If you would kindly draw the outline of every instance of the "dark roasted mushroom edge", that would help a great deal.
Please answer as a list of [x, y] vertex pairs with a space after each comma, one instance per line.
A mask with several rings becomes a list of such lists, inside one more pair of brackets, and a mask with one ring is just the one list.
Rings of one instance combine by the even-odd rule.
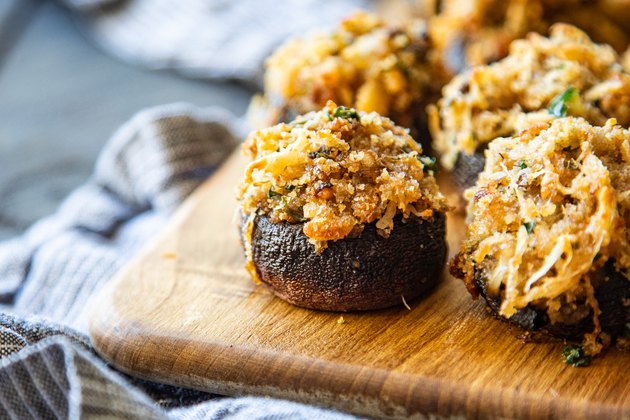
[[[554, 337], [571, 340], [580, 340], [584, 335], [592, 332], [594, 328], [593, 319], [593, 310], [586, 301], [579, 301], [569, 304], [564, 304], [559, 311], [565, 315], [562, 322], [552, 323], [543, 304], [539, 305], [530, 304], [509, 318], [505, 318], [498, 313], [502, 302], [500, 296], [491, 296], [486, 289], [486, 283], [481, 270], [475, 270], [471, 294], [482, 296], [496, 317], [509, 322], [531, 332], [540, 332]], [[627, 325], [630, 321], [630, 281], [621, 273], [615, 270], [614, 261], [608, 261], [605, 265], [592, 274], [592, 282], [596, 298], [601, 312], [599, 316], [601, 331], [613, 338], [623, 336], [626, 332]], [[451, 263], [451, 273], [456, 277], [461, 277], [458, 273], [458, 260], [456, 257]]]
[[445, 238], [445, 215], [436, 211], [431, 219], [426, 220], [413, 217], [405, 220], [399, 215], [394, 220], [394, 228], [387, 239], [377, 234], [375, 223], [367, 224], [359, 237], [330, 241], [326, 249], [319, 254], [302, 231], [303, 223], [272, 223], [266, 216], [256, 216], [251, 239], [252, 257], [260, 278], [277, 296], [297, 306], [318, 310], [347, 312], [380, 309], [403, 304], [432, 289], [439, 281], [446, 261], [447, 249]]

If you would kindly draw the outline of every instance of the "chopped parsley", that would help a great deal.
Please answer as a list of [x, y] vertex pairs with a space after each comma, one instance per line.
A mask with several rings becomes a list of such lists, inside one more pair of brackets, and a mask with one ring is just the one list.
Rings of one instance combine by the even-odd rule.
[[352, 108], [348, 108], [343, 106], [338, 106], [335, 110], [333, 114], [333, 117], [337, 118], [350, 119], [359, 119], [359, 116], [356, 110]]
[[298, 210], [287, 207], [285, 210], [288, 215], [296, 222], [302, 222], [306, 220], [303, 213], [303, 209], [301, 205]]
[[524, 160], [520, 160], [517, 164], [518, 167], [520, 167], [520, 169], [524, 169], [528, 167], [527, 162]]
[[568, 364], [574, 367], [586, 367], [590, 365], [592, 357], [586, 354], [585, 353], [583, 346], [575, 344], [568, 344], [563, 350], [562, 355], [564, 363]]
[[435, 170], [436, 166], [436, 160], [434, 157], [426, 156], [418, 156], [418, 160], [423, 164], [425, 170]]
[[535, 222], [534, 220], [530, 220], [530, 221], [524, 223], [523, 225], [525, 228], [528, 234], [531, 234], [533, 231], [535, 227]]
[[277, 197], [283, 195], [277, 192], [276, 192], [273, 186], [271, 186], [268, 191], [267, 197], [269, 198], [267, 199], [271, 199], [275, 197]]
[[570, 106], [571, 102], [578, 98], [578, 91], [574, 87], [570, 87], [562, 93], [555, 97], [550, 103], [547, 109], [550, 114], [558, 118], [567, 116]]

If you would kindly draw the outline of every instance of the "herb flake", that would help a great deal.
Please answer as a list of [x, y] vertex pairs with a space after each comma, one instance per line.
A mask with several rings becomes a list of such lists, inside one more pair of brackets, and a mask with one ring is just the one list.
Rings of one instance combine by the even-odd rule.
[[547, 109], [550, 114], [558, 118], [566, 117], [570, 108], [570, 103], [577, 98], [578, 91], [574, 87], [570, 87], [562, 93], [555, 97], [550, 103]]
[[311, 152], [308, 154], [309, 158], [314, 159], [321, 157], [328, 158], [330, 155], [331, 150], [325, 147], [326, 146], [322, 146], [315, 152]]
[[281, 196], [283, 194], [276, 192], [273, 186], [271, 186], [268, 191], [267, 197], [269, 198], [267, 199], [272, 199], [272, 198]]
[[418, 160], [423, 164], [425, 170], [429, 170], [434, 171], [436, 168], [436, 160], [434, 157], [426, 156], [418, 156]]
[[333, 114], [333, 117], [337, 118], [350, 119], [359, 119], [359, 116], [356, 110], [352, 108], [349, 108], [344, 106], [340, 106], [335, 109], [335, 110]]
[[523, 225], [525, 228], [528, 234], [531, 234], [534, 230], [535, 226], [535, 222], [534, 220], [530, 220], [530, 221], [524, 223]]
[[288, 215], [296, 222], [303, 222], [306, 220], [303, 213], [303, 209], [301, 205], [298, 210], [287, 207], [285, 210]]
[[586, 367], [590, 365], [592, 358], [591, 356], [586, 354], [582, 345], [573, 344], [569, 344], [563, 349], [562, 356], [564, 363], [565, 363], [574, 367]]

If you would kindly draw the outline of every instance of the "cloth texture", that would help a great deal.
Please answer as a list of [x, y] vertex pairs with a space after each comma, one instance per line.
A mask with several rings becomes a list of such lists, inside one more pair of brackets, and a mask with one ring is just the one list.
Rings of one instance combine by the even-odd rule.
[[0, 320], [0, 418], [89, 418], [99, 416], [119, 418], [181, 418], [200, 419], [301, 418], [342, 419], [351, 417], [336, 412], [290, 402], [254, 397], [218, 399], [210, 394], [145, 381], [115, 372], [93, 352], [87, 332], [86, 304], [130, 257], [163, 226], [179, 203], [210, 175], [243, 136], [243, 122], [219, 109], [203, 109], [185, 104], [172, 104], [142, 111], [117, 131], [103, 149], [91, 178], [64, 201], [57, 213], [33, 225], [23, 236], [0, 244], [0, 294], [2, 301]]
[[65, 0], [70, 6], [79, 7], [85, 11], [82, 20], [88, 33], [102, 48], [126, 61], [153, 69], [173, 69], [189, 77], [202, 78], [229, 78], [259, 85], [262, 74], [262, 62], [269, 53], [289, 36], [332, 27], [341, 19], [356, 10], [370, 7], [370, 0], [344, 0], [340, 1], [298, 0], [287, 2], [268, 0], [135, 0], [125, 1], [103, 0]]

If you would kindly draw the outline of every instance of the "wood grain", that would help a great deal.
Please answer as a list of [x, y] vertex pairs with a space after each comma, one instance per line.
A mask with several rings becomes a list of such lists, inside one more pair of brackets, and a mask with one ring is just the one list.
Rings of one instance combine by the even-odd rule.
[[[446, 274], [438, 288], [422, 299], [410, 302], [412, 309], [398, 308], [374, 312], [343, 314], [344, 323], [339, 323], [340, 314], [298, 309], [276, 298], [263, 286], [255, 286], [246, 273], [234, 218], [234, 187], [244, 164], [236, 154], [184, 204], [160, 237], [118, 275], [97, 300], [91, 320], [91, 335], [99, 353], [120, 370], [149, 379], [231, 395], [255, 393], [332, 407], [362, 415], [396, 417], [430, 414], [448, 416], [526, 418], [553, 417], [590, 418], [630, 418], [629, 355], [612, 349], [587, 368], [571, 368], [560, 361], [562, 342], [527, 343], [518, 337], [522, 332], [488, 315], [482, 302], [471, 300], [463, 285]], [[449, 217], [449, 243], [453, 252], [464, 226], [460, 216]]]

